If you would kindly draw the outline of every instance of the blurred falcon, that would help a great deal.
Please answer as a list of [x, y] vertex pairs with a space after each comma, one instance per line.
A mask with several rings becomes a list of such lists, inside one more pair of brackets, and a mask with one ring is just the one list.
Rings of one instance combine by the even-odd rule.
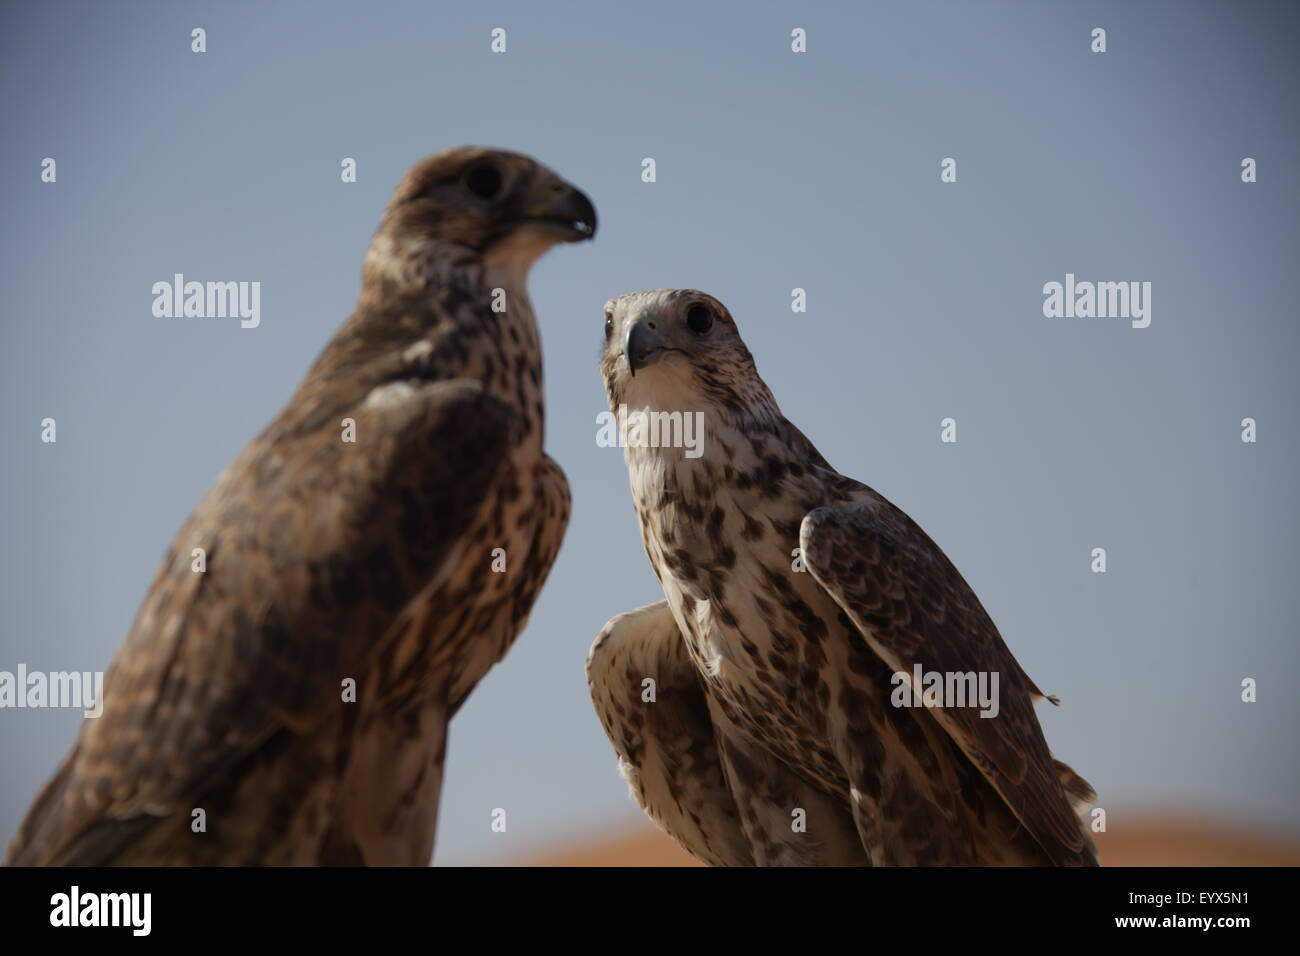
[[[606, 304], [602, 373], [611, 407], [623, 422], [654, 413], [703, 414], [703, 454], [644, 440], [627, 440], [625, 454], [644, 545], [667, 600], [615, 617], [591, 648], [586, 668], [594, 704], [633, 792], [649, 816], [696, 857], [715, 865], [1096, 865], [1097, 855], [1080, 815], [1096, 794], [1072, 769], [1053, 759], [1032, 708], [1045, 697], [1020, 667], [970, 587], [936, 544], [908, 516], [867, 486], [837, 473], [780, 410], [722, 302], [693, 289], [628, 294]], [[992, 718], [949, 698], [906, 707], [919, 663], [923, 674], [999, 674], [1000, 709]]]
[[[540, 338], [525, 284], [530, 267], [553, 244], [592, 238], [597, 214], [585, 194], [527, 156], [468, 146], [433, 155], [415, 166], [396, 188], [365, 258], [359, 301], [285, 408], [220, 477], [178, 534], [106, 676], [102, 718], [86, 721], [73, 749], [37, 798], [8, 849], [10, 864], [428, 864], [433, 846], [449, 719], [523, 628], [560, 545], [571, 507], [566, 479], [544, 450]], [[195, 572], [194, 549], [204, 549], [207, 570]]]

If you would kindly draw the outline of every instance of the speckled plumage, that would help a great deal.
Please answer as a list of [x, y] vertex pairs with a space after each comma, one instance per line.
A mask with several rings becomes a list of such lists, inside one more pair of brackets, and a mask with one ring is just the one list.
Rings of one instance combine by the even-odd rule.
[[[587, 665], [593, 700], [635, 794], [649, 815], [690, 852], [712, 864], [829, 865], [1096, 864], [1095, 849], [1078, 813], [1095, 795], [1084, 781], [1051, 756], [1032, 708], [1044, 696], [1018, 665], [972, 590], [938, 547], [909, 517], [867, 486], [837, 473], [780, 411], [722, 303], [693, 289], [630, 294], [608, 303], [602, 372], [612, 409], [703, 414], [704, 454], [693, 460], [680, 448], [627, 447], [632, 494], [647, 553], [667, 600], [611, 620], [593, 646]], [[920, 663], [926, 672], [999, 672], [1001, 712], [986, 719], [969, 707], [903, 708], [891, 705], [891, 676]], [[655, 679], [659, 700], [643, 701], [641, 680]]]
[[[569, 512], [568, 482], [543, 450], [542, 355], [525, 279], [533, 261], [554, 243], [588, 238], [595, 230], [594, 210], [584, 195], [527, 156], [463, 147], [432, 156], [416, 166], [396, 189], [368, 253], [357, 307], [323, 352], [284, 410], [227, 469], [178, 533], [127, 637], [106, 674], [103, 717], [87, 721], [67, 758], [36, 800], [7, 851], [10, 864], [425, 864], [432, 852], [449, 718], [523, 628], [563, 536]], [[206, 549], [206, 572], [191, 571], [193, 548]], [[206, 833], [190, 827], [195, 808], [206, 813]], [[343, 681], [356, 681], [356, 702], [344, 701]], [[492, 570], [496, 548], [505, 549], [506, 571]], [[355, 442], [342, 441], [345, 418], [354, 421]]]

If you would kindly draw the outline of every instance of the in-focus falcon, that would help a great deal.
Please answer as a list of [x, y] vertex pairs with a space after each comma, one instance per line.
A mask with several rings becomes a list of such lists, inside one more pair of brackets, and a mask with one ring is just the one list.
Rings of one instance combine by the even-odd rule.
[[[651, 818], [695, 856], [714, 865], [1096, 865], [1097, 855], [1079, 814], [1095, 796], [1089, 785], [1050, 753], [1032, 708], [1044, 696], [1017, 663], [970, 587], [940, 549], [909, 517], [867, 486], [837, 473], [798, 429], [783, 417], [724, 305], [698, 290], [633, 293], [607, 303], [602, 372], [612, 409], [628, 423], [626, 457], [643, 542], [667, 600], [610, 620], [591, 649], [587, 669], [593, 700], [634, 794]], [[910, 697], [920, 674], [999, 675], [997, 716], [982, 717], [980, 705], [937, 696], [926, 706], [894, 706]], [[703, 415], [702, 455], [663, 445], [665, 418], [633, 418], [658, 412]]]
[[449, 719], [522, 628], [564, 536], [570, 503], [567, 480], [543, 450], [542, 352], [525, 281], [532, 263], [551, 246], [592, 237], [596, 214], [586, 195], [526, 156], [479, 148], [458, 148], [424, 159], [397, 186], [366, 256], [359, 302], [285, 408], [222, 475], [179, 532], [106, 676], [102, 718], [87, 720], [72, 751], [36, 799], [8, 850], [10, 864], [427, 864], [433, 846]]

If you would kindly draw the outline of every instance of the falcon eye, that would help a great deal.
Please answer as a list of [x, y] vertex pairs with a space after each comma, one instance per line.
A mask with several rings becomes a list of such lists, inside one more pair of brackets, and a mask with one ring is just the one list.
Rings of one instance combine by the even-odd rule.
[[497, 196], [503, 186], [503, 177], [500, 171], [493, 165], [485, 163], [473, 167], [465, 174], [464, 183], [469, 192], [483, 199], [491, 199]]
[[699, 335], [707, 334], [713, 325], [713, 317], [711, 311], [703, 305], [694, 305], [688, 309], [686, 316], [686, 325], [694, 332]]
[[613, 321], [612, 316], [607, 314], [605, 318], [604, 332], [607, 342], [613, 332]]

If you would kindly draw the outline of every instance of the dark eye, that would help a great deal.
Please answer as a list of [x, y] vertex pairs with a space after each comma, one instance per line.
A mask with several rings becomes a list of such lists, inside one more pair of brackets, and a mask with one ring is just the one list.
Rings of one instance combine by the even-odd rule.
[[699, 335], [707, 334], [713, 325], [713, 316], [710, 310], [702, 305], [694, 305], [689, 308], [686, 315], [686, 324], [693, 332]]
[[465, 174], [464, 183], [469, 192], [483, 199], [491, 199], [497, 196], [503, 186], [503, 178], [501, 172], [492, 164], [484, 163], [473, 167]]
[[613, 331], [613, 320], [611, 315], [606, 314], [605, 319], [604, 332], [606, 340], [608, 340]]

